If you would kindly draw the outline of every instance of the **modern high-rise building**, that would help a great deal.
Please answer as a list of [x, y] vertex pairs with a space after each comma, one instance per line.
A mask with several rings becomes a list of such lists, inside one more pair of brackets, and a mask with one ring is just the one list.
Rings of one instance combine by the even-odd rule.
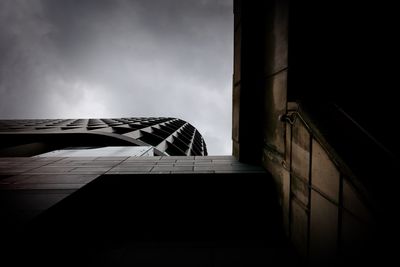
[[203, 156], [207, 155], [206, 143], [198, 130], [188, 123], [182, 120], [174, 118], [144, 118], [97, 119], [58, 119], [36, 120], [0, 120], [0, 156], [40, 156], [44, 157], [55, 156], [61, 157], [76, 156], [192, 156]]

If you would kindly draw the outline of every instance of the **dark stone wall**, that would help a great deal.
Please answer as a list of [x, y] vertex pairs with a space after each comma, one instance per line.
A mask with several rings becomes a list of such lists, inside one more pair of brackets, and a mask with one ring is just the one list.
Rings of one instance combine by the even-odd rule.
[[[340, 3], [329, 1], [310, 2], [278, 1], [247, 2], [236, 0], [235, 5], [235, 35], [233, 89], [233, 154], [242, 162], [261, 163], [274, 177], [278, 189], [286, 233], [300, 254], [314, 263], [363, 263], [375, 261], [382, 263], [390, 258], [392, 252], [386, 238], [397, 231], [391, 215], [396, 206], [394, 185], [398, 176], [392, 167], [399, 147], [399, 142], [393, 127], [396, 117], [396, 87], [398, 83], [394, 69], [389, 64], [397, 58], [393, 7], [375, 3]], [[369, 134], [384, 145], [377, 144]]]
[[284, 153], [284, 145], [282, 131], [283, 127], [279, 120], [279, 116], [286, 113], [286, 100], [288, 44], [288, 10], [287, 1], [280, 1], [278, 5], [273, 1], [265, 1], [255, 4], [246, 4], [241, 1], [235, 1], [235, 36], [233, 88], [233, 154], [242, 161], [257, 162], [261, 161], [264, 145], [270, 146], [280, 154]]

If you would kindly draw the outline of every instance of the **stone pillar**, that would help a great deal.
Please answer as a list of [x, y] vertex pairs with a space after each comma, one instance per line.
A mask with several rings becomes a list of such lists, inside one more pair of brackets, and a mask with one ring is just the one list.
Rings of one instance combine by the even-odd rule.
[[284, 126], [279, 120], [279, 116], [286, 113], [287, 62], [288, 48], [288, 1], [279, 1], [275, 0], [254, 2], [235, 0], [234, 5], [235, 22], [234, 31], [234, 64], [233, 87], [233, 155], [243, 162], [261, 163], [265, 146], [269, 147], [283, 156], [284, 152]]

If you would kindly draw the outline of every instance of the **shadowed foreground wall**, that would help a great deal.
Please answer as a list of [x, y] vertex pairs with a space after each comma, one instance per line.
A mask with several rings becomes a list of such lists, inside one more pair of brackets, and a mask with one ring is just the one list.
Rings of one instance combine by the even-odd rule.
[[[384, 182], [395, 178], [394, 159], [389, 152], [372, 138], [354, 120], [350, 112], [364, 107], [359, 89], [349, 90], [344, 77], [335, 79], [335, 84], [344, 88], [333, 87], [329, 75], [340, 70], [341, 65], [348, 56], [345, 45], [339, 48], [324, 40], [319, 43], [318, 29], [327, 29], [321, 36], [326, 37], [334, 34], [331, 17], [340, 17], [340, 8], [330, 9], [309, 9], [299, 4], [295, 5], [286, 1], [263, 1], [258, 3], [236, 0], [234, 8], [235, 17], [233, 95], [233, 154], [242, 162], [262, 163], [275, 179], [279, 194], [286, 234], [302, 256], [311, 263], [322, 264], [341, 264], [374, 262], [378, 263], [389, 262], [393, 251], [388, 241], [397, 231], [391, 214], [396, 207], [395, 189]], [[336, 33], [336, 45], [346, 37]], [[348, 104], [350, 115], [339, 106], [344, 103]], [[349, 26], [355, 23], [350, 16], [345, 18]], [[345, 101], [338, 101], [346, 95]], [[333, 58], [332, 50], [338, 58]], [[381, 136], [385, 136], [383, 128]], [[340, 26], [346, 25], [341, 21]]]
[[271, 176], [259, 166], [240, 163], [231, 156], [167, 156], [163, 157], [105, 157], [29, 158], [17, 157], [0, 159], [0, 227], [7, 230], [3, 232], [0, 247], [0, 261], [2, 266], [19, 266], [29, 264], [66, 266], [77, 265], [102, 266], [129, 266], [133, 265], [148, 266], [160, 265], [211, 266], [240, 266], [277, 264], [298, 265], [297, 258], [292, 254], [284, 236], [276, 193]]

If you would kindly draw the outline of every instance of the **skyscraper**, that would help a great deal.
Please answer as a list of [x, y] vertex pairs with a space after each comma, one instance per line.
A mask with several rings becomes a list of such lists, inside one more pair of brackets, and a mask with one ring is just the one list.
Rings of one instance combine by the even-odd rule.
[[199, 131], [190, 124], [182, 120], [174, 118], [142, 118], [94, 119], [56, 119], [34, 120], [0, 120], [0, 135], [2, 139], [0, 146], [0, 156], [57, 156], [61, 157], [76, 156], [164, 156], [203, 156], [208, 154], [205, 142]]

